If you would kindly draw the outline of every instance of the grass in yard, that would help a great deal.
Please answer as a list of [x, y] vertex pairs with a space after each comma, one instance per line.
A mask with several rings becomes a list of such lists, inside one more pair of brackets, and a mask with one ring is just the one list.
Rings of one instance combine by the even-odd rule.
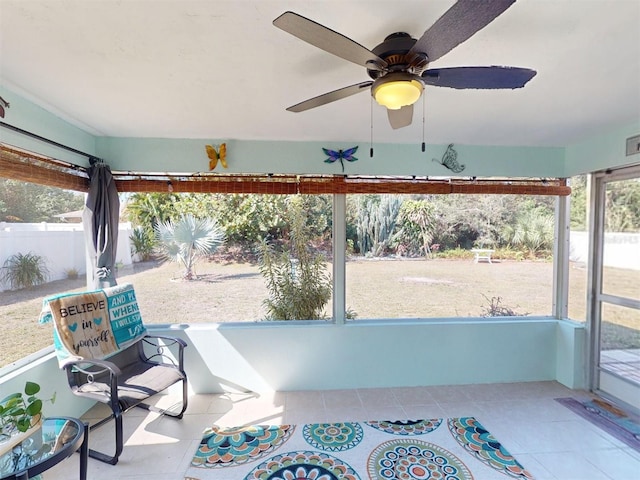
[[[347, 263], [347, 281], [346, 290], [347, 308], [355, 310], [358, 319], [376, 318], [455, 317], [480, 316], [487, 310], [491, 297], [500, 297], [502, 304], [522, 314], [551, 315], [552, 262], [502, 262], [476, 264], [469, 260], [395, 260], [354, 260]], [[265, 317], [262, 302], [269, 294], [256, 264], [248, 263], [208, 263], [198, 266], [199, 281], [176, 280], [179, 275], [176, 265], [145, 262], [118, 271], [118, 283], [134, 283], [144, 321], [148, 324], [184, 324], [208, 322], [258, 321]], [[84, 290], [84, 279], [51, 282], [31, 289], [0, 292], [0, 367], [51, 345], [51, 326], [37, 324], [43, 297], [57, 293]], [[640, 312], [627, 309], [610, 317], [605, 325], [607, 345], [640, 346]], [[586, 298], [586, 269], [573, 266], [570, 270], [570, 287], [569, 300], [571, 317], [578, 321], [584, 321]], [[634, 297], [636, 272], [618, 269], [610, 278], [617, 293]]]
[[501, 297], [502, 303], [522, 314], [551, 315], [552, 264], [545, 262], [504, 262], [492, 264], [461, 260], [388, 260], [380, 261], [360, 260], [347, 262], [347, 306], [356, 311], [359, 318], [395, 318], [481, 316], [489, 305], [486, 298]]

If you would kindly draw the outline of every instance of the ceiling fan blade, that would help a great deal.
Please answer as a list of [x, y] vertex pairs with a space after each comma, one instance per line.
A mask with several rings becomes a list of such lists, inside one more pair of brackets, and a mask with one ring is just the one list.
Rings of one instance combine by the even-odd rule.
[[358, 93], [367, 89], [372, 85], [373, 81], [366, 81], [326, 93], [316, 97], [307, 100], [287, 108], [286, 111], [296, 112], [300, 112], [320, 106], [345, 98]]
[[458, 67], [435, 69], [428, 69], [421, 76], [426, 85], [442, 86], [459, 89], [512, 89], [521, 88], [536, 75], [537, 71], [529, 69], [515, 67], [493, 66], [481, 67], [476, 66], [472, 67]]
[[412, 123], [413, 115], [413, 105], [409, 105], [401, 108], [397, 110], [387, 109], [388, 117], [390, 124], [393, 129], [397, 129], [405, 127]]
[[486, 26], [513, 4], [515, 0], [459, 0], [438, 19], [417, 41], [411, 49], [409, 53], [425, 53], [428, 57], [429, 62], [434, 61], [442, 56]]
[[347, 37], [316, 22], [290, 11], [287, 11], [274, 20], [273, 24], [277, 27], [319, 48], [346, 60], [371, 69], [379, 69], [386, 66], [386, 62], [368, 49]]

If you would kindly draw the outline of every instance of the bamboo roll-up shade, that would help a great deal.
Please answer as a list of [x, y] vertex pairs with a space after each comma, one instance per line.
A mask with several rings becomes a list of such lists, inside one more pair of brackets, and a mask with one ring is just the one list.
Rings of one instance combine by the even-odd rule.
[[215, 176], [147, 178], [143, 177], [126, 179], [119, 178], [115, 173], [118, 192], [177, 192], [267, 194], [449, 194], [509, 194], [532, 195], [568, 195], [572, 192], [564, 180], [531, 181], [527, 180], [441, 180], [413, 179], [345, 178], [341, 176], [322, 177], [318, 176], [259, 175], [253, 176], [219, 175]]
[[[112, 171], [118, 192], [228, 193], [249, 194], [505, 194], [566, 196], [572, 192], [564, 179], [535, 180], [529, 179], [482, 179], [462, 178], [440, 179], [396, 177], [335, 176], [331, 175], [227, 174], [197, 173], [192, 175], [148, 174]], [[86, 169], [54, 159], [0, 144], [0, 177], [18, 180], [84, 192], [88, 191], [89, 183]]]
[[89, 187], [89, 180], [86, 171], [83, 167], [71, 167], [61, 162], [29, 152], [15, 149], [2, 145], [0, 149], [0, 177], [76, 191], [87, 192]]

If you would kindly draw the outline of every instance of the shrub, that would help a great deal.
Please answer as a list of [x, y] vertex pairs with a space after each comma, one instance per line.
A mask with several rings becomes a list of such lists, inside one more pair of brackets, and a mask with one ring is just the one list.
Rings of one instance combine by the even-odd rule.
[[65, 274], [68, 280], [69, 279], [74, 280], [78, 278], [79, 274], [78, 270], [75, 268], [70, 268], [65, 270]]
[[311, 233], [306, 221], [306, 214], [299, 199], [293, 197], [289, 203], [288, 213], [290, 228], [290, 245], [286, 246], [281, 252], [277, 252], [273, 245], [263, 240], [259, 243], [260, 253], [260, 269], [269, 291], [269, 296], [263, 303], [267, 311], [266, 318], [270, 320], [300, 320], [321, 319], [326, 305], [330, 300], [332, 289], [331, 277], [326, 271], [324, 254], [312, 252], [309, 248]]
[[515, 225], [507, 225], [502, 232], [503, 238], [512, 245], [526, 249], [531, 257], [535, 257], [538, 252], [552, 248], [554, 240], [554, 217], [541, 209], [535, 209], [521, 213], [518, 217]]
[[0, 274], [0, 280], [9, 285], [12, 289], [29, 288], [46, 282], [49, 272], [43, 257], [32, 253], [23, 254], [18, 253], [11, 256], [5, 261]]
[[473, 259], [474, 255], [470, 250], [463, 249], [459, 247], [452, 249], [441, 250], [435, 255], [437, 258], [457, 260], [460, 259]]
[[493, 297], [490, 299], [484, 295], [482, 296], [489, 302], [489, 306], [483, 307], [484, 311], [481, 315], [483, 317], [515, 316], [527, 316], [529, 313], [519, 313], [510, 307], [502, 304], [502, 298], [498, 296], [499, 297]]
[[133, 253], [139, 255], [142, 261], [148, 261], [153, 252], [155, 244], [155, 238], [149, 231], [140, 226], [139, 226], [134, 229], [129, 237]]

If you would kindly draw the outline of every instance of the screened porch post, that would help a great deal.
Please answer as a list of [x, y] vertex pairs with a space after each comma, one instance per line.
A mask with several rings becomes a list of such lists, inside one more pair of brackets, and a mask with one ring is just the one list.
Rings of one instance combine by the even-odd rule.
[[333, 319], [336, 324], [345, 324], [346, 302], [346, 290], [345, 292], [346, 279], [346, 194], [333, 194], [333, 239], [332, 243], [333, 255]]
[[552, 315], [558, 319], [568, 318], [569, 265], [570, 249], [570, 196], [557, 196], [555, 204], [555, 221], [553, 279], [553, 291], [552, 296], [553, 300], [552, 311]]

